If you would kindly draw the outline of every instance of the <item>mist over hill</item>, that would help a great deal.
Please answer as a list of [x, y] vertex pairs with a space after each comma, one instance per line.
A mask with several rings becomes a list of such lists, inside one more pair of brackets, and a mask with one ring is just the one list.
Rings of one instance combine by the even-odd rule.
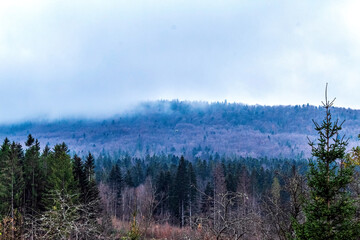
[[[23, 143], [29, 133], [40, 140], [42, 147], [46, 144], [52, 146], [56, 143], [65, 141], [74, 152], [84, 155], [89, 151], [99, 155], [103, 150], [111, 152], [126, 151], [135, 156], [157, 153], [184, 155], [189, 158], [198, 157], [206, 158], [210, 154], [220, 154], [259, 157], [302, 158], [311, 156], [307, 137], [314, 141], [316, 138], [312, 120], [320, 121], [324, 115], [323, 108], [309, 105], [295, 106], [271, 106], [249, 105], [223, 102], [217, 103], [177, 101], [164, 101], [140, 103], [136, 108], [124, 114], [105, 119], [68, 119], [53, 121], [26, 122], [19, 124], [0, 126], [0, 138], [8, 137], [13, 140]], [[332, 108], [333, 118], [341, 121], [345, 120], [343, 132], [349, 140], [349, 148], [357, 144], [357, 136], [360, 132], [360, 111], [342, 108]]]

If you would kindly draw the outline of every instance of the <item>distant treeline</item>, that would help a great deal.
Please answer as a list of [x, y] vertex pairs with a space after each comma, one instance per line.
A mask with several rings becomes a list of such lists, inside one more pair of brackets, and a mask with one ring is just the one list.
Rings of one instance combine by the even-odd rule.
[[270, 188], [274, 177], [279, 178], [281, 185], [283, 182], [282, 177], [289, 175], [294, 167], [303, 175], [306, 173], [308, 161], [304, 159], [303, 160], [267, 158], [233, 157], [220, 156], [220, 154], [210, 155], [208, 159], [197, 158], [193, 160], [187, 160], [182, 157], [170, 154], [166, 155], [148, 155], [142, 158], [130, 156], [126, 151], [120, 155], [113, 156], [112, 154], [104, 152], [96, 158], [95, 170], [97, 182], [107, 182], [111, 174], [119, 171], [122, 187], [137, 187], [142, 184], [150, 177], [154, 183], [159, 182], [163, 176], [169, 176], [168, 182], [169, 186], [172, 184], [176, 185], [175, 179], [181, 161], [187, 171], [194, 175], [195, 179], [193, 180], [196, 186], [204, 187], [208, 184], [213, 185], [214, 180], [213, 176], [215, 168], [221, 168], [224, 176], [227, 191], [236, 191], [239, 179], [244, 175], [246, 175], [250, 185], [254, 186], [252, 189], [252, 195], [262, 195]]
[[[2, 137], [8, 136], [17, 141], [23, 141], [29, 133], [36, 135], [43, 144], [55, 145], [60, 140], [65, 141], [72, 150], [79, 155], [84, 155], [89, 151], [95, 154], [100, 154], [104, 150], [110, 152], [116, 151], [120, 148], [133, 156], [143, 156], [155, 154], [174, 154], [192, 160], [198, 157], [206, 159], [217, 152], [221, 155], [225, 154], [229, 156], [234, 155], [246, 157], [299, 158], [305, 158], [310, 156], [310, 149], [307, 144], [307, 136], [311, 137], [315, 135], [311, 119], [320, 120], [322, 112], [321, 108], [309, 105], [287, 106], [270, 106], [248, 105], [233, 103], [214, 103], [175, 101], [158, 101], [144, 103], [138, 106], [134, 110], [111, 118], [98, 120], [88, 120], [84, 119], [34, 122], [20, 124], [0, 126]], [[356, 140], [357, 132], [360, 132], [360, 111], [342, 108], [333, 108], [333, 119], [346, 120], [343, 131], [350, 139], [350, 143], [354, 146]]]

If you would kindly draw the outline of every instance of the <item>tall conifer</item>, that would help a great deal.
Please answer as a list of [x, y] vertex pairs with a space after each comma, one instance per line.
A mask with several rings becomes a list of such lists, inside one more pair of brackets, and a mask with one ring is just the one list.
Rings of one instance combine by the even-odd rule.
[[95, 177], [95, 160], [92, 154], [90, 152], [86, 158], [84, 165], [85, 173], [85, 175], [87, 182], [86, 196], [85, 200], [88, 204], [90, 202], [99, 200], [99, 191], [96, 184]]
[[185, 160], [183, 156], [181, 156], [176, 175], [174, 185], [173, 195], [174, 194], [173, 198], [176, 215], [179, 219], [181, 224], [180, 225], [182, 228], [185, 224], [185, 213], [189, 202], [190, 192], [190, 179], [188, 173], [187, 165]]
[[108, 182], [112, 192], [115, 194], [115, 199], [113, 205], [115, 217], [117, 216], [117, 213], [120, 208], [121, 193], [122, 191], [123, 185], [123, 181], [120, 169], [118, 165], [119, 164], [115, 164], [112, 168], [109, 175]]
[[44, 183], [45, 179], [43, 166], [42, 162], [40, 158], [40, 144], [37, 139], [35, 140], [30, 134], [25, 144], [29, 148], [27, 148], [25, 153], [23, 169], [24, 173], [25, 193], [24, 195], [25, 199], [25, 205], [27, 210], [31, 212], [31, 215], [34, 215], [34, 212], [37, 212], [41, 207], [41, 201], [44, 191]]
[[77, 189], [78, 189], [80, 196], [80, 202], [85, 203], [85, 199], [87, 186], [87, 179], [85, 174], [84, 165], [82, 162], [82, 159], [75, 154], [73, 158], [73, 172], [75, 184]]
[[309, 143], [312, 148], [312, 153], [314, 160], [309, 160], [308, 184], [310, 192], [309, 197], [304, 208], [306, 218], [304, 224], [296, 224], [295, 229], [296, 239], [328, 240], [355, 239], [359, 236], [359, 225], [354, 219], [355, 210], [354, 201], [351, 200], [348, 190], [348, 184], [352, 181], [354, 170], [354, 166], [349, 163], [345, 158], [345, 153], [347, 142], [338, 134], [342, 128], [342, 124], [337, 121], [333, 121], [330, 110], [333, 105], [334, 100], [330, 102], [327, 99], [327, 90], [325, 93], [325, 103], [323, 103], [325, 110], [325, 117], [320, 125], [314, 121], [315, 129], [319, 135], [317, 143], [311, 142]]

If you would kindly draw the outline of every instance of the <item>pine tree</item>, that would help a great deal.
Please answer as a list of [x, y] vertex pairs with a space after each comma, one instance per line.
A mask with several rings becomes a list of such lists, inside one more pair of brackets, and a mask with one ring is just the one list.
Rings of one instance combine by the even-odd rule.
[[345, 158], [345, 151], [347, 144], [343, 137], [340, 137], [339, 132], [342, 128], [343, 123], [339, 124], [338, 121], [332, 121], [330, 110], [333, 104], [334, 100], [331, 102], [327, 100], [327, 90], [325, 93], [325, 102], [323, 105], [326, 111], [325, 117], [321, 124], [314, 121], [315, 129], [319, 134], [318, 143], [308, 142], [312, 148], [312, 154], [315, 160], [309, 160], [308, 184], [310, 192], [309, 198], [304, 207], [304, 211], [306, 218], [303, 224], [297, 223], [295, 227], [296, 239], [330, 240], [351, 239], [356, 239], [359, 235], [359, 225], [354, 219], [355, 209], [354, 202], [351, 198], [347, 188], [352, 179], [354, 171], [354, 166], [349, 163]]

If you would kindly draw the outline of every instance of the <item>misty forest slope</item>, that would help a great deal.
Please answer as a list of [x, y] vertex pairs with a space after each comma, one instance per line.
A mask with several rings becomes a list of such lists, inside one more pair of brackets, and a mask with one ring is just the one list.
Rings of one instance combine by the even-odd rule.
[[[316, 136], [311, 119], [320, 120], [324, 110], [320, 107], [306, 105], [300, 106], [252, 106], [240, 104], [191, 102], [173, 101], [159, 101], [144, 103], [135, 108], [131, 112], [103, 120], [68, 120], [41, 122], [29, 122], [13, 125], [0, 125], [0, 137], [8, 137], [15, 141], [24, 142], [29, 132], [43, 144], [47, 143], [51, 146], [63, 140], [77, 153], [84, 154], [88, 151], [98, 153], [103, 150], [114, 152], [121, 150], [126, 151], [133, 155], [143, 155], [149, 153], [183, 154], [188, 157], [200, 156], [204, 158], [209, 154], [214, 153], [257, 157], [261, 156], [274, 157], [308, 157], [310, 153], [307, 137], [314, 140]], [[357, 136], [360, 132], [360, 111], [342, 108], [333, 108], [333, 119], [345, 120], [343, 133], [349, 138], [350, 146], [356, 144]]]

